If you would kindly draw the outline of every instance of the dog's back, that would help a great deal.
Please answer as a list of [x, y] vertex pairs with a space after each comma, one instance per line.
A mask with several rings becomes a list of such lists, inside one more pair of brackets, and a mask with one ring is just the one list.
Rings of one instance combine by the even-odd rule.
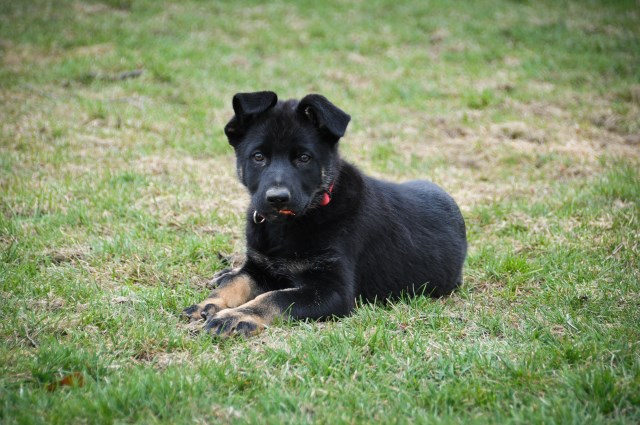
[[364, 176], [359, 207], [353, 212], [355, 219], [349, 223], [351, 237], [359, 242], [356, 264], [356, 292], [367, 300], [381, 300], [398, 296], [403, 293], [439, 296], [448, 294], [462, 284], [462, 269], [467, 250], [465, 223], [459, 209], [454, 200], [443, 190], [435, 184], [425, 181], [413, 181], [401, 184], [387, 182]]

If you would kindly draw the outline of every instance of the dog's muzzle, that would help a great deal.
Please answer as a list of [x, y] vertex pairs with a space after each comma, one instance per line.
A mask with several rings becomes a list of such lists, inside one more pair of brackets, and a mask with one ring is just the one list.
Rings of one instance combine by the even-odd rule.
[[272, 187], [267, 190], [265, 194], [266, 201], [272, 206], [277, 209], [279, 209], [286, 205], [291, 199], [291, 193], [287, 188], [283, 187]]

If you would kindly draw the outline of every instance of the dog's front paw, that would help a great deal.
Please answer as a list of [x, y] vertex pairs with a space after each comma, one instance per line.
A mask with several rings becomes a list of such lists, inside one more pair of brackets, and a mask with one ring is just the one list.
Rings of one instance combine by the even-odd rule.
[[248, 336], [254, 335], [262, 331], [266, 326], [265, 321], [260, 317], [256, 315], [247, 313], [240, 310], [224, 311], [208, 319], [203, 328], [206, 331], [215, 336], [228, 337], [235, 335]]
[[191, 321], [195, 321], [204, 320], [215, 315], [215, 314], [222, 310], [216, 304], [203, 302], [199, 304], [195, 304], [183, 309], [182, 314], [183, 317]]
[[225, 268], [214, 273], [213, 278], [209, 282], [207, 286], [213, 289], [219, 287], [222, 282], [230, 278], [239, 272], [235, 269], [229, 268]]

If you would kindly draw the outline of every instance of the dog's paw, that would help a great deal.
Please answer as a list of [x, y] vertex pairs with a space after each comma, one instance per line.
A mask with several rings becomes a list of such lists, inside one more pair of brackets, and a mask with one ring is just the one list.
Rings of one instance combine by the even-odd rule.
[[239, 269], [226, 268], [219, 271], [214, 274], [212, 279], [208, 282], [207, 287], [214, 289], [219, 287], [225, 282], [235, 277], [240, 273]]
[[221, 310], [216, 304], [210, 303], [208, 304], [202, 303], [198, 304], [195, 304], [183, 309], [182, 314], [183, 317], [191, 321], [205, 320], [210, 317], [212, 317]]
[[254, 335], [260, 332], [266, 327], [266, 323], [259, 316], [235, 310], [237, 311], [224, 311], [208, 319], [204, 325], [203, 330], [210, 333], [215, 336], [224, 337], [229, 337], [235, 335], [240, 335], [245, 337]]
[[236, 274], [237, 270], [230, 268], [225, 268], [214, 273], [213, 278], [209, 282], [207, 286], [212, 289], [219, 287], [222, 282], [233, 275]]

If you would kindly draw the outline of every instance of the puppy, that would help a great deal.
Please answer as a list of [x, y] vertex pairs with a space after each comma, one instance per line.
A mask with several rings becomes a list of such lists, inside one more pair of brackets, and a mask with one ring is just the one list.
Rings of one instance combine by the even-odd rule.
[[258, 332], [278, 317], [314, 319], [348, 315], [354, 308], [358, 298], [368, 301], [393, 299], [401, 294], [441, 296], [449, 293], [462, 284], [462, 271], [467, 249], [465, 222], [454, 200], [435, 184], [425, 181], [414, 181], [398, 184], [367, 177], [338, 155], [338, 142], [345, 133], [351, 117], [320, 94], [310, 94], [299, 100], [278, 101], [276, 93], [265, 91], [252, 93], [238, 93], [233, 98], [234, 116], [225, 127], [226, 137], [235, 151], [238, 177], [252, 197], [246, 220], [247, 253], [244, 265], [238, 269], [223, 271], [214, 277], [215, 288], [206, 300], [184, 309], [184, 315], [193, 320], [205, 320], [204, 329], [216, 335], [227, 336], [234, 334], [250, 335]]

